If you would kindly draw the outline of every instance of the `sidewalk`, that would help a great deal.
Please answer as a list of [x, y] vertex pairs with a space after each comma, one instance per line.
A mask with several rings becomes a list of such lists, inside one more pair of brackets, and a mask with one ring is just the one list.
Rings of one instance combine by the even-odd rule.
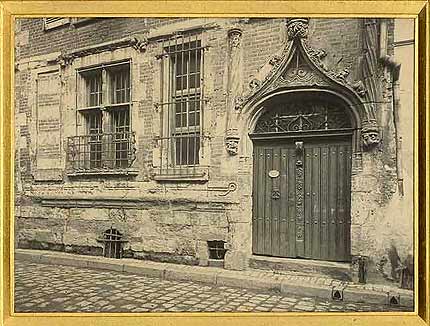
[[251, 289], [272, 291], [284, 294], [291, 294], [314, 297], [330, 300], [338, 300], [346, 302], [362, 302], [378, 304], [387, 304], [400, 305], [406, 307], [413, 307], [414, 298], [412, 291], [385, 286], [366, 284], [366, 285], [350, 283], [332, 279], [313, 276], [306, 276], [291, 274], [276, 274], [272, 272], [252, 269], [244, 271], [233, 271], [220, 268], [210, 267], [191, 266], [130, 259], [116, 259], [94, 256], [88, 256], [49, 251], [19, 249], [15, 250], [15, 259], [48, 264], [72, 266], [85, 268], [109, 270], [148, 276], [168, 280], [201, 282], [212, 285], [238, 287]]

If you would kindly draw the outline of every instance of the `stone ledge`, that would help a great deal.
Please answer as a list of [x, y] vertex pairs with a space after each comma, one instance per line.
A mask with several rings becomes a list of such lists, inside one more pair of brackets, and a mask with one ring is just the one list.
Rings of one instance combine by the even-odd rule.
[[223, 286], [227, 286], [244, 288], [253, 289], [266, 290], [280, 292], [281, 290], [281, 281], [274, 279], [265, 279], [246, 276], [248, 277], [241, 276], [236, 273], [232, 274], [228, 272], [220, 272], [217, 276], [216, 281], [216, 285]]
[[332, 288], [329, 286], [308, 285], [304, 286], [298, 282], [293, 282], [289, 280], [282, 281], [280, 290], [282, 294], [295, 294], [300, 293], [307, 296], [312, 296], [328, 300], [331, 300]]

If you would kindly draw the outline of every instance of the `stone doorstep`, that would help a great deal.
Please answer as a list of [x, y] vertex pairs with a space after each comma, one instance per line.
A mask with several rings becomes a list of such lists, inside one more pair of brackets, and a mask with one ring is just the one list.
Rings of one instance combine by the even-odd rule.
[[333, 288], [341, 290], [343, 295], [343, 301], [350, 302], [362, 302], [380, 304], [389, 304], [390, 294], [398, 297], [402, 306], [413, 307], [414, 299], [412, 291], [408, 293], [404, 290], [384, 287], [384, 292], [377, 286], [372, 286], [377, 290], [372, 290], [367, 286], [352, 284], [345, 282], [337, 287], [327, 285], [313, 284], [308, 281], [292, 280], [281, 275], [274, 275], [270, 273], [263, 275], [261, 270], [235, 271], [212, 267], [189, 266], [131, 259], [115, 259], [96, 256], [88, 256], [57, 252], [38, 250], [16, 249], [15, 254], [15, 259], [39, 263], [64, 265], [78, 267], [126, 272], [169, 280], [182, 281], [191, 281], [209, 284], [216, 286], [226, 286], [273, 291], [283, 294], [290, 294], [322, 298], [331, 301]]

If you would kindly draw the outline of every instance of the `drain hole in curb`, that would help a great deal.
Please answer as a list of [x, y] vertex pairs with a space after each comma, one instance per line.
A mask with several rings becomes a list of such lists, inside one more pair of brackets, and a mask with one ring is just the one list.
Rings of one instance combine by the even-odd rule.
[[400, 300], [398, 299], [401, 299], [397, 296], [393, 295], [390, 298], [390, 302], [389, 300], [390, 305], [398, 305], [400, 304]]
[[332, 299], [336, 301], [343, 301], [343, 296], [342, 291], [335, 289], [333, 289], [332, 292]]

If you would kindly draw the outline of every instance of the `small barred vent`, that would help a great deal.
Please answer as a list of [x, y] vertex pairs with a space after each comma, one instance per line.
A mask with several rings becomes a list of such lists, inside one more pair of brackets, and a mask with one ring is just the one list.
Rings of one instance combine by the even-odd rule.
[[217, 240], [213, 241], [208, 241], [209, 259], [220, 260], [224, 260], [226, 250], [224, 247], [225, 243], [224, 241], [220, 241]]
[[113, 228], [110, 228], [103, 233], [103, 237], [101, 239], [97, 239], [98, 242], [102, 242], [104, 244], [103, 253], [104, 257], [112, 258], [116, 258], [118, 259], [122, 258], [122, 247], [123, 243], [128, 241], [123, 240], [123, 237], [121, 233], [117, 230]]

